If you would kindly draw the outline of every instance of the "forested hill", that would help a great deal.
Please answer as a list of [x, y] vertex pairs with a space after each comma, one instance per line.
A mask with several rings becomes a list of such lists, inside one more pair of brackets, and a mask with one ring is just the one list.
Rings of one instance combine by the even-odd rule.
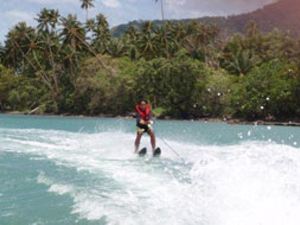
[[[246, 29], [244, 34], [229, 33], [227, 39], [221, 36], [224, 26], [207, 25], [193, 22], [187, 23], [165, 23], [158, 28], [150, 21], [144, 23], [139, 31], [132, 26], [119, 38], [113, 38], [106, 17], [100, 14], [83, 22], [79, 21], [76, 15], [61, 16], [59, 10], [43, 8], [36, 16], [36, 26], [30, 26], [21, 21], [10, 29], [0, 50], [0, 112], [10, 112], [15, 111], [33, 114], [43, 114], [96, 115], [130, 115], [139, 99], [146, 99], [151, 103], [154, 115], [159, 117], [185, 119], [196, 118], [216, 118], [279, 121], [300, 121], [300, 44], [299, 37], [293, 37], [281, 31], [262, 32], [255, 23], [247, 23], [247, 27], [241, 28], [245, 22], [234, 17], [223, 21], [224, 25], [235, 19], [239, 22], [240, 29]], [[270, 21], [264, 11], [272, 12], [278, 16], [277, 23], [293, 26], [291, 22], [287, 23], [284, 18], [295, 18], [291, 11], [283, 15], [277, 12], [292, 4], [293, 0], [285, 0], [248, 15], [249, 19], [256, 14], [258, 25]], [[296, 11], [296, 4], [289, 7]], [[267, 31], [267, 25], [263, 31]]]
[[[238, 32], [243, 33], [246, 25], [251, 21], [255, 21], [261, 31], [266, 32], [272, 31], [275, 27], [281, 31], [285, 32], [289, 32], [294, 36], [300, 36], [300, 0], [279, 0], [278, 2], [271, 4], [267, 5], [264, 7], [253, 12], [244, 14], [226, 17], [206, 17], [195, 19], [191, 19], [177, 20], [173, 22], [183, 22], [198, 21], [207, 24], [215, 24], [222, 27], [223, 32], [229, 33], [229, 34]], [[130, 26], [134, 26], [138, 28], [142, 26], [143, 21], [134, 21], [127, 24], [120, 25], [112, 29], [113, 35], [118, 36], [122, 35], [128, 28]], [[160, 25], [162, 22], [158, 20], [152, 22], [157, 25]]]

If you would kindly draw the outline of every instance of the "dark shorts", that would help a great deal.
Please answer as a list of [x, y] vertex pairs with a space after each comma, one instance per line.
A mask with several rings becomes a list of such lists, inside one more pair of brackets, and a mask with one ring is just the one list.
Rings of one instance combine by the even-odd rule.
[[148, 125], [137, 123], [137, 130], [138, 132], [147, 133], [151, 130], [150, 129]]

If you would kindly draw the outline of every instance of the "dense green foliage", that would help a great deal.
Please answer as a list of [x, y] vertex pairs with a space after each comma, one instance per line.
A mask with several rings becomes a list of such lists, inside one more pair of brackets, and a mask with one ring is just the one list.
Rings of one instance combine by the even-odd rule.
[[101, 13], [94, 18], [88, 18], [88, 10], [93, 5], [93, 1], [82, 1], [82, 8], [87, 10], [87, 19], [85, 23], [79, 22], [74, 14], [62, 18], [56, 10], [43, 9], [37, 16], [37, 28], [31, 27], [22, 22], [13, 27], [7, 35], [4, 45], [1, 49], [0, 84], [0, 111], [16, 111], [40, 113], [54, 113], [96, 115], [126, 115], [133, 111], [135, 103], [142, 98], [149, 99], [157, 115], [178, 118], [220, 117], [254, 119], [300, 119], [300, 41], [276, 30], [269, 33], [261, 33], [254, 22], [249, 24], [244, 35], [237, 34], [225, 39], [220, 33], [220, 27], [193, 22], [184, 24], [167, 22], [157, 27], [151, 22], [145, 22], [140, 30], [130, 26], [122, 36], [116, 39], [112, 35], [106, 19]]

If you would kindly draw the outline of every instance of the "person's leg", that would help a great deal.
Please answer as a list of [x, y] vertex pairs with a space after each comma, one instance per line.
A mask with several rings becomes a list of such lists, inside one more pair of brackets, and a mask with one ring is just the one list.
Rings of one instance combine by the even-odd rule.
[[156, 148], [156, 138], [154, 132], [151, 130], [149, 130], [148, 133], [150, 137], [152, 149], [153, 151], [154, 152]]
[[139, 132], [138, 131], [136, 136], [135, 143], [135, 153], [137, 153], [139, 149], [141, 138], [143, 133]]

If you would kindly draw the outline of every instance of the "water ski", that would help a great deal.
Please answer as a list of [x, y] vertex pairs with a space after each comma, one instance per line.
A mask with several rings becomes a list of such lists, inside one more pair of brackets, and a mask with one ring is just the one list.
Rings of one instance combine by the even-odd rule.
[[145, 156], [147, 152], [147, 148], [142, 148], [138, 153], [139, 156]]
[[156, 148], [154, 152], [153, 153], [154, 158], [155, 157], [159, 157], [161, 154], [161, 149], [160, 148]]

